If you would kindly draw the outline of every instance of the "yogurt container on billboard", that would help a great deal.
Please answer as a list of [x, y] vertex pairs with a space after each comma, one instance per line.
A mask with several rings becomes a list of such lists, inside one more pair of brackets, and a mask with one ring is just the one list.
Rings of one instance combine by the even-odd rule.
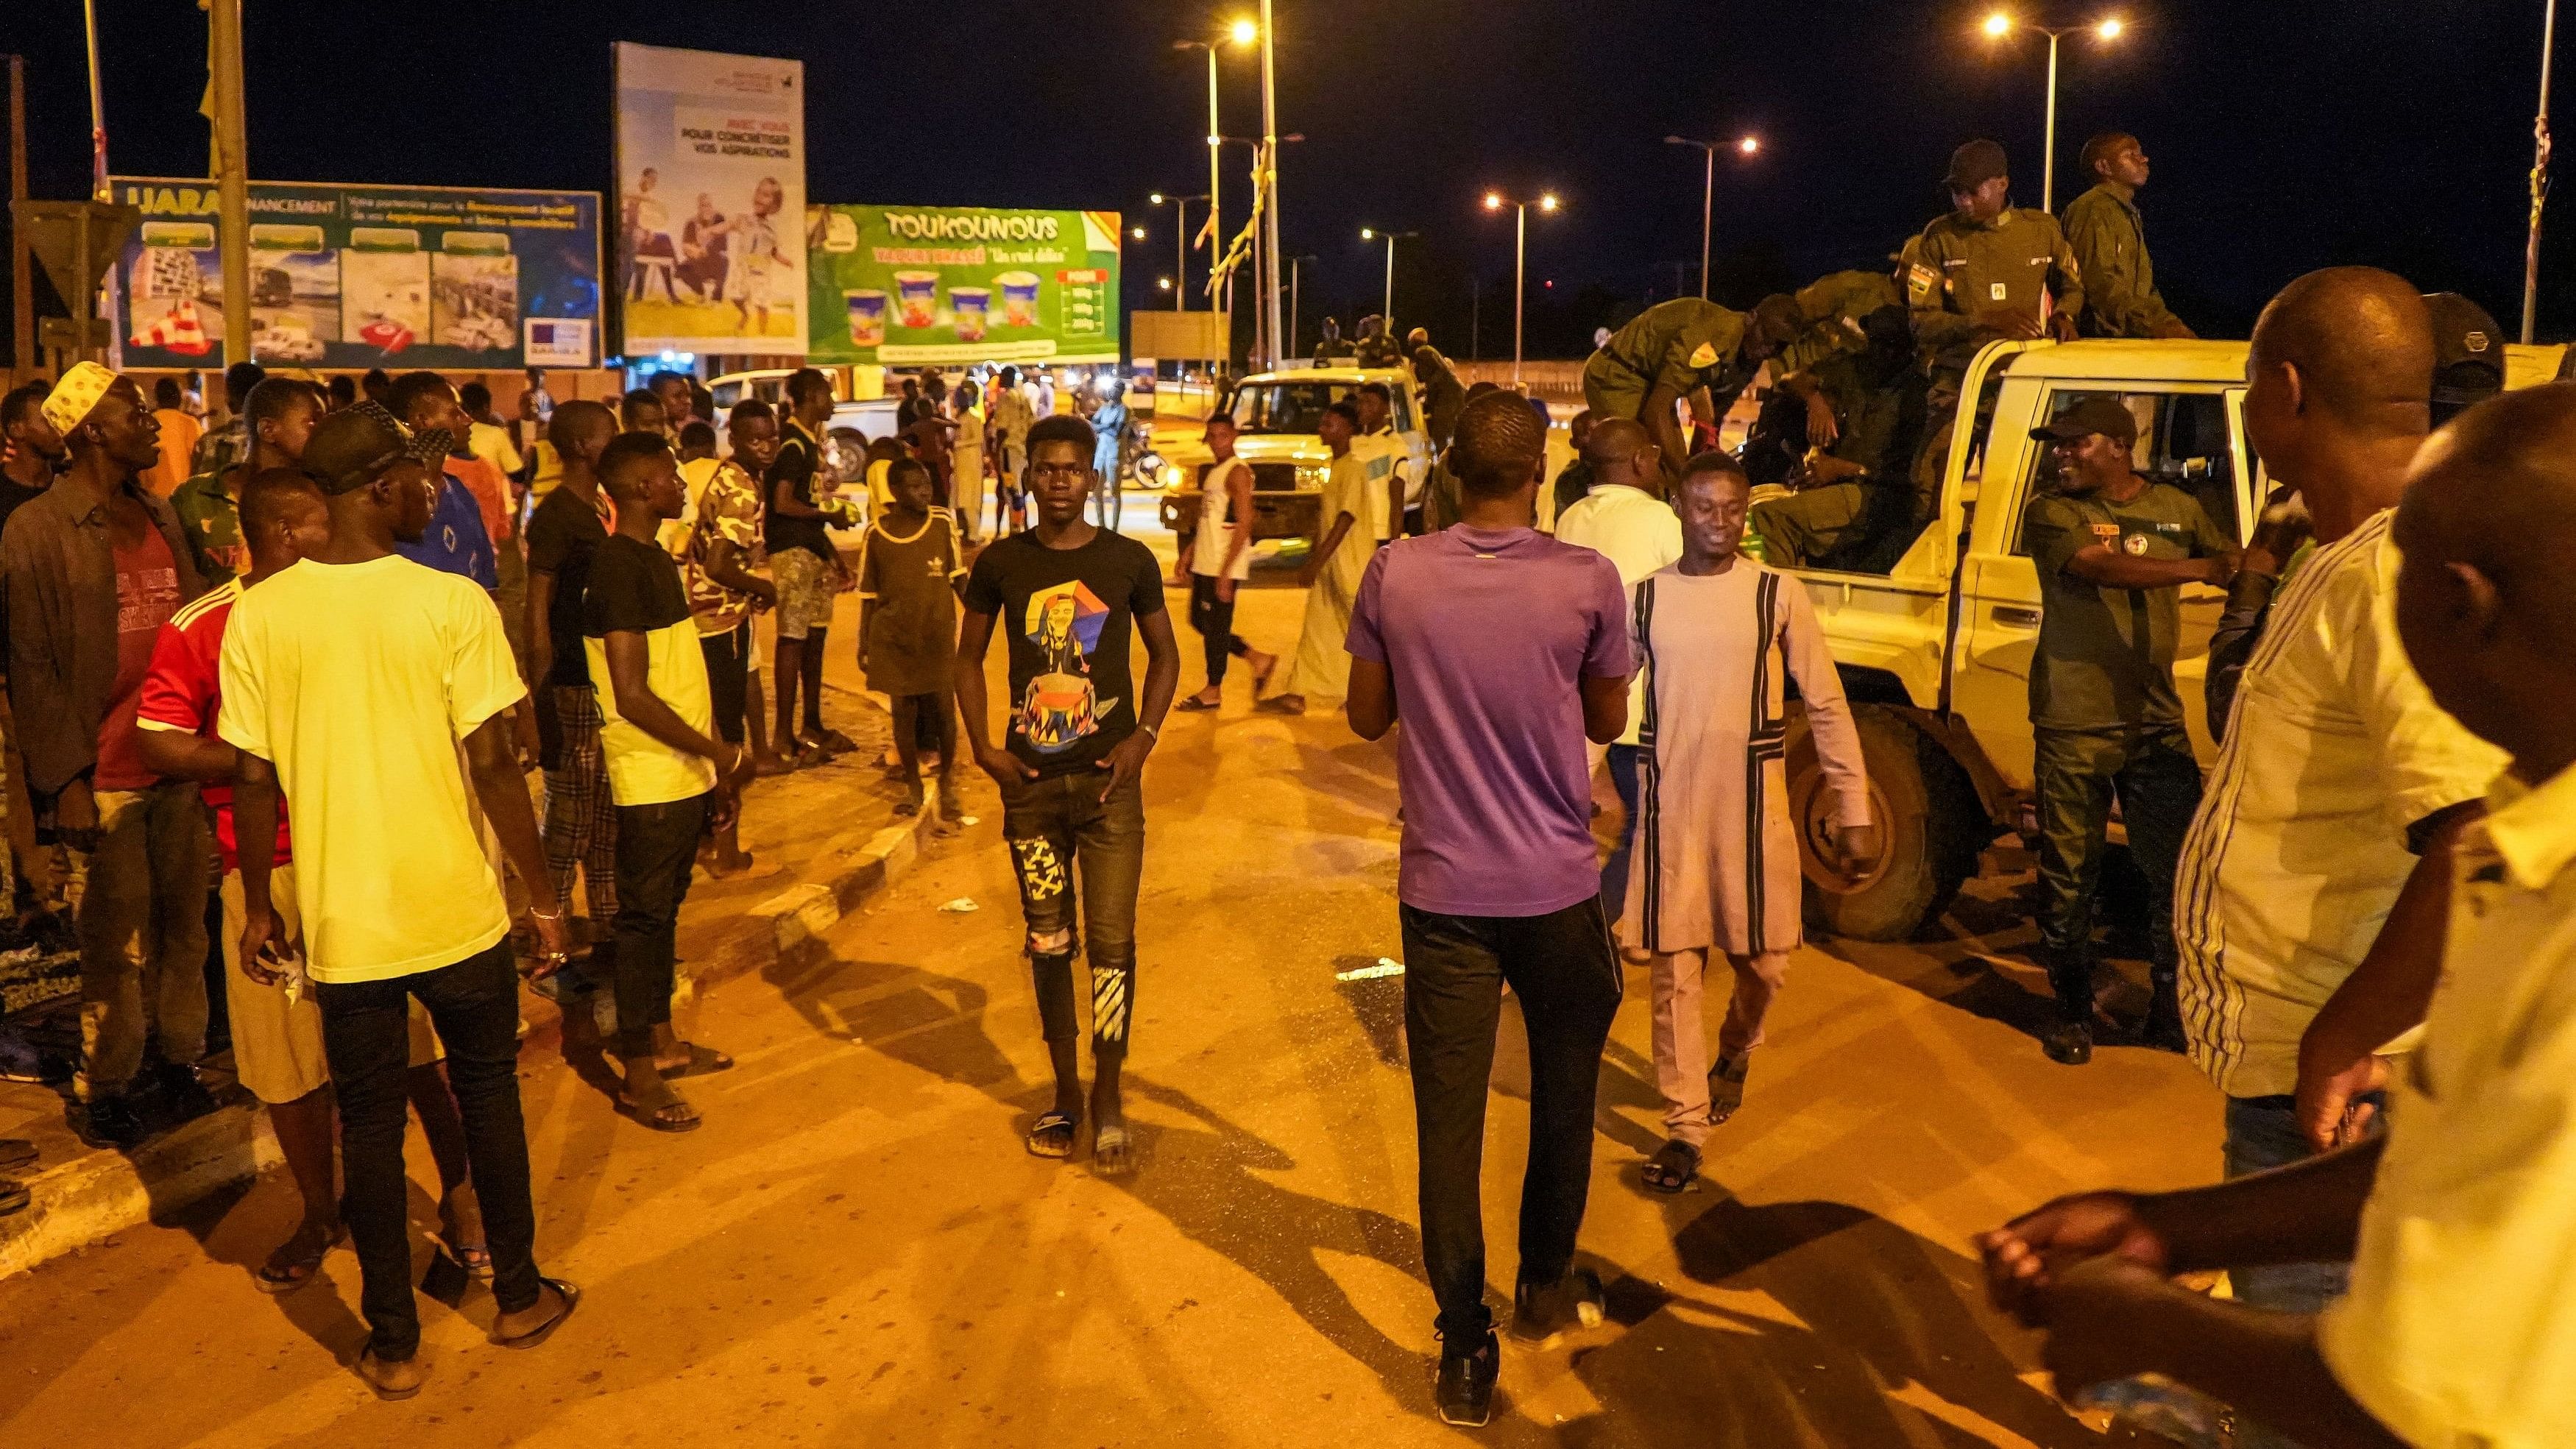
[[908, 329], [927, 329], [934, 325], [936, 314], [936, 293], [939, 273], [926, 270], [903, 270], [895, 273], [900, 324]]
[[851, 289], [844, 292], [849, 334], [853, 346], [876, 347], [885, 341], [888, 299], [884, 291], [872, 289]]
[[954, 319], [955, 335], [959, 341], [969, 343], [981, 341], [987, 333], [991, 294], [990, 289], [978, 286], [957, 286], [950, 289], [949, 297]]
[[1003, 272], [994, 279], [1003, 292], [1003, 325], [1018, 328], [1039, 326], [1038, 298], [1041, 279], [1035, 274], [1025, 271]]

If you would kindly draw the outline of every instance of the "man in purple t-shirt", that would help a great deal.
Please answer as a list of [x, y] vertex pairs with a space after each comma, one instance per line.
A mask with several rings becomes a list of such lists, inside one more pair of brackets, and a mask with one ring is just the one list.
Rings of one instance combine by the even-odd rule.
[[1614, 742], [1625, 726], [1632, 656], [1620, 575], [1602, 554], [1545, 537], [1532, 528], [1546, 432], [1524, 399], [1497, 392], [1463, 409], [1449, 457], [1463, 503], [1457, 526], [1383, 548], [1369, 563], [1350, 623], [1348, 719], [1363, 738], [1380, 739], [1402, 714], [1398, 775], [1405, 812], [1398, 888], [1406, 973], [1406, 1031], [1416, 1103], [1424, 1251], [1444, 1346], [1435, 1397], [1444, 1422], [1479, 1426], [1487, 1420], [1499, 1356], [1483, 1296], [1484, 1258], [1479, 1185], [1487, 1087], [1504, 983], [1521, 999], [1531, 1065], [1531, 1123], [1513, 1334], [1544, 1345], [1572, 1325], [1600, 1322], [1601, 1284], [1571, 1261], [1587, 1198], [1597, 1070], [1623, 986], [1601, 898], [1585, 741]]

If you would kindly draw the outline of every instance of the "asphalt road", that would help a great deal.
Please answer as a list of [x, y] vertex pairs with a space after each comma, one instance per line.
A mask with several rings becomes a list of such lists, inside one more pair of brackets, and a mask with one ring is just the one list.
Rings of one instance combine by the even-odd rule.
[[[1430, 1416], [1431, 1302], [1420, 1276], [1399, 978], [1337, 979], [1396, 953], [1393, 757], [1323, 713], [1297, 722], [1250, 714], [1240, 678], [1218, 716], [1176, 716], [1152, 763], [1130, 1099], [1142, 1169], [1123, 1182], [1025, 1155], [1019, 1131], [1049, 1093], [992, 790], [974, 781], [978, 823], [833, 932], [826, 964], [718, 987], [688, 1026], [741, 1058], [737, 1071], [689, 1084], [708, 1126], [685, 1137], [647, 1133], [550, 1052], [524, 1067], [544, 1264], [588, 1291], [578, 1318], [532, 1354], [487, 1347], [488, 1294], [425, 1309], [429, 1388], [409, 1404], [379, 1405], [342, 1366], [361, 1343], [354, 1258], [335, 1252], [322, 1285], [279, 1300], [254, 1293], [247, 1273], [287, 1224], [290, 1191], [278, 1182], [11, 1282], [0, 1300], [0, 1441], [219, 1446], [350, 1444], [1399, 1445], [1456, 1443]], [[2039, 980], [2009, 958], [2029, 937], [2010, 876], [1979, 881], [1933, 940], [1897, 947], [1816, 946], [1799, 953], [1740, 1116], [1719, 1131], [1697, 1190], [1671, 1199], [1642, 1192], [1635, 1170], [1658, 1142], [1644, 971], [1633, 968], [1603, 1074], [1586, 1255], [1612, 1285], [1613, 1322], [1542, 1354], [1508, 1347], [1492, 1443], [1508, 1445], [2071, 1445], [2109, 1442], [2049, 1399], [2028, 1339], [1981, 1309], [1968, 1235], [2058, 1190], [2113, 1181], [2151, 1188], [2207, 1179], [2217, 1168], [2218, 1097], [2178, 1058], [2111, 1046], [2080, 1070], [2049, 1065], [2029, 1037]], [[1518, 1015], [1506, 1005], [1487, 1142], [1489, 1271], [1507, 1291], [1526, 1103]], [[1269, 580], [1248, 592], [1240, 627], [1266, 649], [1293, 646], [1300, 595]], [[415, 1161], [415, 1220], [433, 1222], [426, 1163]], [[1201, 676], [1185, 629], [1184, 689]]]

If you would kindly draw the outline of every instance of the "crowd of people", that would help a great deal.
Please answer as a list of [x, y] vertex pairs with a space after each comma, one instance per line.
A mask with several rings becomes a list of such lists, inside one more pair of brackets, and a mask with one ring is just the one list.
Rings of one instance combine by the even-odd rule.
[[[1683, 1192], [1738, 1109], [1803, 928], [1801, 847], [1785, 773], [1794, 706], [1825, 784], [1822, 866], [1856, 877], [1884, 850], [1855, 717], [1795, 565], [1881, 559], [1930, 519], [1968, 356], [1997, 338], [2190, 335], [2156, 297], [2134, 201], [2147, 161], [2132, 136], [2085, 147], [2097, 184], [2058, 219], [2011, 208], [2000, 147], [1962, 146], [1945, 180], [1955, 207], [1903, 247], [1894, 274], [1840, 273], [1743, 314], [1690, 299], [1648, 309], [1590, 359], [1572, 488], [1541, 533], [1549, 416], [1516, 392], [1462, 386], [1426, 337], [1363, 327], [1369, 361], [1411, 359], [1437, 452], [1417, 479], [1375, 382], [1323, 408], [1324, 503], [1295, 650], [1274, 657], [1235, 632], [1255, 510], [1231, 415], [1214, 415], [1185, 581], [1206, 684], [1187, 696], [1160, 562], [1117, 525], [1132, 420], [1113, 391], [1061, 412], [1036, 377], [907, 378], [894, 437], [868, 448], [864, 520], [833, 486], [831, 380], [809, 368], [724, 418], [677, 374], [607, 405], [526, 391], [515, 428], [432, 372], [368, 378], [348, 395], [239, 367], [190, 447], [185, 394], [84, 363], [0, 399], [0, 504], [16, 866], [71, 902], [83, 959], [77, 1118], [95, 1141], [131, 1145], [146, 1098], [203, 1111], [208, 900], [218, 907], [237, 1080], [270, 1109], [303, 1216], [254, 1276], [267, 1292], [302, 1288], [345, 1234], [362, 1264], [366, 1382], [389, 1398], [422, 1385], [402, 1188], [405, 1114], [417, 1112], [439, 1171], [442, 1251], [492, 1288], [499, 1345], [541, 1344], [581, 1300], [539, 1269], [516, 1063], [520, 961], [582, 1021], [613, 1002], [619, 1110], [657, 1132], [700, 1125], [679, 1083], [733, 1063], [671, 1025], [677, 923], [694, 874], [753, 869], [737, 833], [745, 786], [850, 751], [819, 704], [836, 595], [858, 594], [858, 658], [891, 705], [903, 810], [954, 825], [961, 755], [995, 780], [1055, 1098], [1021, 1130], [1029, 1154], [1138, 1170], [1121, 1087], [1135, 1016], [1147, 764], [1172, 710], [1212, 710], [1238, 657], [1281, 714], [1335, 698], [1362, 739], [1394, 738], [1402, 821], [1397, 894], [1425, 1273], [1437, 1311], [1439, 1416], [1486, 1423], [1501, 1365], [1480, 1210], [1488, 1080], [1507, 991], [1528, 1037], [1530, 1119], [1509, 1333], [1541, 1346], [1602, 1321], [1604, 1286], [1576, 1254], [1591, 1181], [1597, 1078], [1629, 964], [1647, 968], [1666, 1140], [1638, 1169], [1645, 1191]], [[2566, 967], [2576, 599], [2559, 565], [2576, 540], [2576, 389], [2512, 394], [2453, 304], [2372, 268], [2331, 268], [2294, 281], [2262, 313], [2248, 352], [2242, 425], [2277, 491], [2242, 547], [2183, 493], [2139, 474], [2137, 417], [2111, 398], [2083, 400], [2036, 429], [2050, 466], [2022, 521], [2045, 606], [2031, 677], [2041, 965], [2061, 1009], [2040, 1045], [2070, 1066], [2091, 1056], [2103, 839], [2115, 803], [2150, 889], [2150, 1002], [2136, 1039], [2187, 1054], [2223, 1094], [2224, 1185], [2060, 1198], [1980, 1238], [1993, 1302], [2042, 1330], [2060, 1393], [2166, 1403], [2170, 1423], [2225, 1403], [2235, 1444], [2543, 1443], [2576, 1407], [2553, 1371], [2569, 1102], [2576, 978]], [[2219, 756], [2203, 782], [2173, 676], [2181, 588], [2229, 589], [2209, 679]], [[1701, 428], [1768, 363], [1776, 414], [1739, 455], [1704, 446]], [[1593, 780], [1605, 767], [1622, 811], [1606, 861], [1596, 841]], [[1722, 955], [1732, 988], [1712, 1046], [1708, 972]], [[2225, 1268], [2232, 1303], [2173, 1280]], [[1775, 460], [1803, 487], [1756, 504]], [[985, 668], [998, 632], [1006, 693], [995, 711]]]

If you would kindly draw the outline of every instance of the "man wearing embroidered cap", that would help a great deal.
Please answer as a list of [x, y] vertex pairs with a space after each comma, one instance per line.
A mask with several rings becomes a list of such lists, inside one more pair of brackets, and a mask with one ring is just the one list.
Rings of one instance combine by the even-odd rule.
[[131, 1096], [150, 1032], [157, 1027], [169, 1103], [187, 1116], [212, 1106], [193, 1066], [204, 1053], [208, 1008], [203, 975], [208, 847], [194, 782], [162, 779], [141, 758], [136, 720], [141, 685], [161, 623], [204, 589], [173, 511], [135, 476], [158, 462], [159, 426], [137, 385], [86, 361], [68, 369], [41, 408], [66, 445], [71, 465], [47, 491], [14, 511], [0, 535], [0, 571], [6, 574], [12, 708], [31, 794], [67, 844], [87, 857], [88, 881], [77, 917], [82, 959], [82, 1066], [74, 1080], [86, 1137], [130, 1146], [144, 1126]]
[[2235, 562], [2231, 544], [2188, 493], [2138, 476], [2131, 463], [2138, 425], [2127, 407], [2111, 395], [2083, 397], [2030, 436], [2051, 446], [2056, 490], [2035, 494], [2025, 513], [2023, 540], [2039, 576], [2043, 613], [2030, 679], [2042, 905], [2040, 953], [2062, 1014], [2042, 1035], [2050, 1059], [2076, 1065], [2089, 1059], [2093, 1016], [2093, 910], [2112, 802], [2118, 800], [2133, 855], [2148, 880], [2152, 998], [2143, 1032], [2149, 1045], [2182, 1049], [2170, 902], [2176, 859], [2200, 796], [2200, 776], [2185, 729], [2172, 669], [2179, 623], [2179, 589], [2184, 583], [2226, 584]]
[[1678, 298], [1647, 309], [1623, 327], [1591, 356], [1582, 375], [1586, 401], [1597, 422], [1629, 417], [1645, 424], [1670, 474], [1694, 451], [1682, 434], [1673, 406], [1686, 399], [1701, 421], [1714, 422], [1741, 392], [1762, 362], [1774, 356], [1807, 325], [1794, 299], [1773, 295], [1747, 315], [1699, 298]]

